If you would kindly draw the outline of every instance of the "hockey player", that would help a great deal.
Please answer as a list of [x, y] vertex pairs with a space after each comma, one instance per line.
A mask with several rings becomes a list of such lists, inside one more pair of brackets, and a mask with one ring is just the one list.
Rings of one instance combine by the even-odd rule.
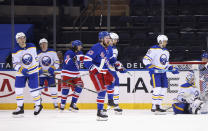
[[152, 107], [151, 111], [154, 112], [165, 112], [165, 110], [161, 109], [161, 104], [165, 94], [167, 90], [168, 84], [168, 80], [166, 75], [166, 71], [170, 71], [174, 74], [178, 74], [179, 73], [177, 69], [178, 68], [176, 68], [169, 64], [169, 52], [166, 48], [166, 47], [168, 40], [167, 36], [165, 35], [160, 35], [157, 37], [157, 41], [159, 45], [155, 45], [150, 48], [146, 54], [143, 59], [143, 62], [147, 69], [149, 69], [149, 73], [151, 78], [151, 81], [150, 81], [153, 88], [152, 99]]
[[48, 48], [48, 43], [47, 39], [43, 38], [42, 37], [39, 42], [41, 50], [38, 51], [38, 57], [40, 69], [39, 72], [39, 85], [40, 85], [42, 89], [46, 80], [48, 83], [48, 87], [51, 95], [52, 101], [53, 99], [53, 104], [55, 109], [58, 109], [58, 91], [55, 82], [55, 76], [54, 71], [59, 68], [59, 59], [58, 59], [56, 51], [52, 49]]
[[23, 93], [25, 86], [25, 85], [28, 80], [28, 84], [30, 89], [30, 93], [33, 98], [35, 105], [34, 115], [38, 115], [42, 109], [44, 107], [41, 105], [41, 101], [40, 92], [38, 89], [38, 65], [39, 67], [38, 59], [37, 55], [36, 48], [33, 43], [26, 43], [26, 37], [24, 33], [22, 32], [20, 32], [16, 34], [16, 39], [17, 43], [18, 43], [13, 51], [12, 55], [13, 61], [13, 66], [16, 71], [15, 88], [16, 97], [17, 103], [17, 107], [16, 111], [13, 112], [13, 115], [17, 115], [24, 114], [24, 100]]
[[194, 74], [193, 72], [189, 72], [186, 77], [186, 83], [181, 85], [181, 86], [179, 90], [178, 95], [176, 99], [179, 102], [172, 104], [173, 110], [175, 114], [199, 114], [202, 107], [204, 103], [200, 99], [200, 91], [195, 86], [195, 79]]
[[[82, 51], [81, 52], [82, 46], [82, 42], [78, 40], [76, 40], [72, 42], [72, 49], [67, 51], [64, 56], [64, 60], [61, 74], [62, 80], [63, 81], [62, 86], [62, 90], [61, 105], [60, 109], [63, 110], [64, 110], [67, 98], [70, 88], [74, 91], [72, 97], [71, 103], [69, 109], [70, 110], [76, 112], [80, 109], [76, 106], [80, 93], [82, 92], [82, 88], [84, 87], [83, 81], [81, 79], [79, 70], [80, 66], [79, 66], [81, 61], [82, 63], [84, 58]], [[67, 82], [64, 82], [65, 81]]]
[[103, 110], [103, 106], [105, 98], [107, 87], [107, 86], [111, 85], [114, 79], [110, 72], [108, 71], [108, 67], [106, 63], [108, 61], [107, 57], [108, 53], [108, 48], [110, 41], [110, 37], [108, 32], [104, 31], [100, 32], [99, 33], [99, 37], [98, 35], [99, 41], [99, 42], [92, 46], [92, 47], [87, 53], [84, 58], [84, 65], [88, 70], [89, 68], [90, 76], [90, 77], [98, 93], [97, 100], [97, 120], [106, 120], [109, 118]]
[[[108, 99], [109, 102], [108, 103], [109, 107], [111, 105], [115, 106], [114, 110], [116, 114], [122, 114], [122, 109], [119, 108], [119, 80], [118, 76], [116, 72], [119, 71], [121, 73], [126, 73], [126, 71], [122, 64], [120, 63], [122, 62], [117, 61], [118, 53], [118, 49], [116, 48], [116, 44], [117, 44], [119, 40], [119, 36], [117, 34], [112, 32], [113, 33], [110, 33], [111, 42], [112, 50], [112, 54], [110, 54], [109, 63], [110, 65], [109, 70], [110, 72], [113, 76], [115, 80], [111, 85], [109, 85], [107, 89]], [[109, 48], [109, 52], [111, 52], [111, 48]]]

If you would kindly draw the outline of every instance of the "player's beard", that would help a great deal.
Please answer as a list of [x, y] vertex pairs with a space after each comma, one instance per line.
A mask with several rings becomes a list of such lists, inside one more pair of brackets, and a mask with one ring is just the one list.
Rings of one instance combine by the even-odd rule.
[[110, 46], [109, 45], [109, 42], [107, 42], [103, 41], [103, 45], [106, 47]]

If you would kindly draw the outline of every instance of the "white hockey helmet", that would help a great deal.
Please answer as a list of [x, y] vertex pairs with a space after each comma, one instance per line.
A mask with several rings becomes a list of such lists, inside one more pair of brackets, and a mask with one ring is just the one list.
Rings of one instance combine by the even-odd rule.
[[111, 39], [118, 40], [119, 40], [119, 38], [118, 34], [111, 32], [110, 35]]
[[168, 41], [168, 37], [165, 35], [159, 35], [157, 38], [157, 40], [158, 44], [161, 40], [161, 42], [166, 41]]
[[48, 43], [47, 39], [46, 38], [42, 38], [41, 40], [40, 38], [39, 44], [43, 43], [45, 43], [43, 42]]
[[21, 37], [26, 37], [24, 33], [22, 32], [20, 32], [16, 34], [16, 40]]

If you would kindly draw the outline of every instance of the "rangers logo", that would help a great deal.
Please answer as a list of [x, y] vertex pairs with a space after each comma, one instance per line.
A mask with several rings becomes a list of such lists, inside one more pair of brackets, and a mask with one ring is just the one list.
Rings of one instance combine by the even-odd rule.
[[163, 53], [160, 57], [160, 62], [163, 66], [164, 65], [166, 64], [168, 60], [167, 61], [167, 56], [164, 54]]
[[30, 65], [31, 64], [33, 60], [32, 55], [27, 53], [28, 54], [24, 54], [22, 58], [22, 60], [23, 64], [28, 65]]
[[44, 56], [41, 61], [42, 65], [46, 66], [50, 66], [51, 62], [51, 58], [48, 56]]

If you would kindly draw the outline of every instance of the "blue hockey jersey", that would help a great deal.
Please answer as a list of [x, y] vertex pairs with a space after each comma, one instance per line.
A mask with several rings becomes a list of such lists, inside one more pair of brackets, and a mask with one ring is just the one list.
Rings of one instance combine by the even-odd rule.
[[90, 68], [94, 65], [98, 67], [100, 67], [101, 61], [103, 59], [105, 59], [105, 62], [103, 68], [102, 66], [102, 71], [108, 70], [108, 68], [107, 64], [109, 51], [108, 48], [103, 47], [100, 43], [96, 43], [96, 44], [92, 46], [92, 47], [87, 53], [84, 58], [84, 67], [88, 69], [92, 69]]
[[81, 55], [83, 58], [83, 54], [82, 51], [80, 51], [76, 53], [74, 51], [70, 50], [69, 50], [65, 53], [64, 58], [64, 60], [62, 68], [62, 72], [61, 75], [72, 77], [78, 77], [80, 76], [79, 69], [80, 66], [79, 65], [82, 60]]

